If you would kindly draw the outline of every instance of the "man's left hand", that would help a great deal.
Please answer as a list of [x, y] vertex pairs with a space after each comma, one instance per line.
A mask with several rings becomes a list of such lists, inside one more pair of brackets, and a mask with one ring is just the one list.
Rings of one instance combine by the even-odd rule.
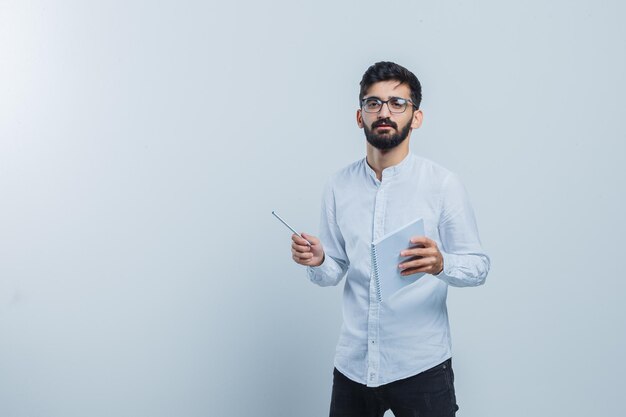
[[401, 275], [405, 276], [423, 272], [434, 275], [439, 274], [443, 269], [443, 257], [437, 246], [436, 242], [424, 236], [417, 236], [410, 239], [411, 244], [418, 246], [403, 250], [399, 255], [411, 258], [398, 265], [401, 270]]

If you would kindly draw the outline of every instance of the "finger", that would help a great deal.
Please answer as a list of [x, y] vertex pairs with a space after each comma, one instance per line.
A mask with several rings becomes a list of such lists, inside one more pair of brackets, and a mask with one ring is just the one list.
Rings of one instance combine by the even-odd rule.
[[426, 257], [428, 258], [423, 258], [410, 261], [401, 263], [398, 267], [402, 270], [405, 270], [411, 268], [418, 268], [430, 266], [434, 265], [436, 261], [436, 258], [432, 257]]
[[291, 244], [292, 249], [299, 251], [297, 252], [309, 252], [311, 251], [311, 247], [307, 245], [302, 245], [296, 244], [295, 242]]
[[292, 241], [300, 245], [307, 246], [308, 246], [307, 240], [301, 237], [294, 233], [293, 235], [292, 233]]
[[425, 247], [429, 247], [433, 246], [434, 242], [434, 241], [425, 236], [415, 236], [410, 239], [411, 244], [420, 244], [424, 246]]
[[317, 237], [304, 233], [301, 233], [301, 236], [313, 245], [317, 245], [321, 242], [320, 241]]
[[292, 258], [295, 262], [299, 264], [304, 265], [306, 264], [306, 260], [300, 259], [300, 257], [296, 255], [293, 255]]
[[430, 256], [434, 255], [432, 248], [414, 248], [410, 249], [404, 250], [400, 252], [400, 256], [407, 257], [413, 256], [422, 257]]
[[296, 250], [292, 249], [292, 254], [293, 256], [297, 256], [300, 259], [311, 259], [313, 256], [314, 255], [310, 252], [300, 252]]
[[401, 276], [406, 276], [418, 273], [426, 272], [426, 273], [430, 271], [432, 269], [429, 267], [422, 267], [418, 268], [413, 268], [405, 270], [401, 272]]

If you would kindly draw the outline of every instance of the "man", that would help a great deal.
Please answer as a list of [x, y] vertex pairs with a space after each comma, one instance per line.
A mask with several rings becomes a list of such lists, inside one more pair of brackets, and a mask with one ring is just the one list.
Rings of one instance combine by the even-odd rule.
[[[412, 130], [421, 127], [423, 115], [419, 107], [421, 100], [421, 86], [415, 75], [401, 66], [390, 62], [377, 62], [366, 71], [360, 83], [359, 108], [356, 115], [358, 127], [365, 129], [367, 156], [336, 173], [327, 184], [323, 197], [319, 238], [305, 233], [292, 236], [292, 255], [295, 262], [306, 266], [309, 279], [320, 286], [336, 285], [346, 275], [343, 297], [343, 323], [336, 353], [330, 416], [382, 416], [388, 408], [397, 416], [454, 416], [457, 409], [451, 360], [451, 341], [446, 302], [448, 286], [477, 286], [484, 283], [491, 263], [481, 247], [474, 215], [465, 190], [456, 175], [433, 162], [408, 152]], [[371, 274], [371, 242], [420, 217], [424, 220], [425, 236], [414, 236], [400, 255], [403, 259], [399, 265], [404, 276], [422, 272], [426, 274], [385, 301], [378, 302]]]

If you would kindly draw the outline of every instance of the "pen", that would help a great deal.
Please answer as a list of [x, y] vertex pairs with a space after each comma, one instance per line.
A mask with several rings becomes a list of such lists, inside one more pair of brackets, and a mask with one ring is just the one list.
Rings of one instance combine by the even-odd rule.
[[[272, 211], [272, 214], [287, 227], [295, 234], [301, 238], [304, 239], [300, 234], [287, 223], [274, 211]], [[307, 240], [305, 239], [306, 243], [307, 241], [308, 246], [311, 246], [311, 243]]]

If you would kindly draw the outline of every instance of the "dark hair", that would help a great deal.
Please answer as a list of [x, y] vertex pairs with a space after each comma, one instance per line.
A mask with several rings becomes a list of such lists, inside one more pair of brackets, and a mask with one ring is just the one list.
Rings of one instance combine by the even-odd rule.
[[364, 96], [371, 85], [378, 82], [392, 80], [396, 80], [402, 84], [407, 84], [411, 91], [411, 100], [415, 105], [414, 110], [419, 108], [422, 98], [421, 85], [418, 79], [412, 72], [401, 66], [392, 62], [378, 62], [369, 67], [364, 74], [360, 83], [359, 106], [360, 106]]

